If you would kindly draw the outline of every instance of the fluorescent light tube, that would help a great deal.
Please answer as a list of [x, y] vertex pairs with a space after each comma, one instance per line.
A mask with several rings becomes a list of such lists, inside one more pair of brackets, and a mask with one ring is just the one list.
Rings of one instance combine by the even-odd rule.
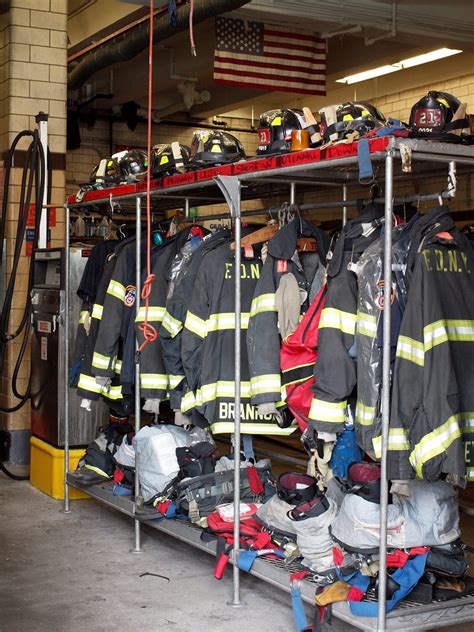
[[462, 50], [445, 48], [441, 48], [430, 52], [405, 59], [393, 64], [381, 66], [376, 68], [358, 73], [336, 80], [337, 83], [351, 84], [367, 80], [404, 69], [427, 63], [464, 52]]

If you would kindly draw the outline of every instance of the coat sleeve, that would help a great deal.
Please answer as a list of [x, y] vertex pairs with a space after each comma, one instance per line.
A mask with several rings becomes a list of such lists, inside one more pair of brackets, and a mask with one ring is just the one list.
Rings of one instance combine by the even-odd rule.
[[260, 278], [256, 286], [254, 296], [252, 301], [247, 336], [247, 344], [251, 384], [252, 404], [257, 405], [264, 403], [280, 402], [281, 397], [280, 352], [281, 340], [278, 327], [278, 320], [275, 295], [276, 289], [273, 272], [274, 264], [274, 259], [268, 256], [262, 268]]
[[125, 315], [125, 309], [132, 309], [135, 300], [136, 286], [128, 283], [130, 276], [130, 271], [134, 266], [130, 266], [128, 252], [122, 252], [119, 256], [107, 288], [102, 309], [100, 324], [92, 358], [92, 372], [97, 376], [114, 377], [116, 361], [119, 349], [119, 342], [123, 329], [123, 319]]
[[326, 303], [321, 315], [318, 331], [318, 355], [315, 367], [315, 383], [313, 387], [313, 396], [309, 416], [309, 422], [317, 431], [335, 433], [342, 431], [346, 420], [347, 400], [352, 393], [356, 384], [356, 364], [353, 355], [357, 317], [357, 284], [355, 274], [349, 271], [344, 271], [329, 282]]
[[[187, 313], [182, 333], [181, 346], [181, 353], [183, 368], [187, 383], [190, 389], [195, 392], [200, 385], [200, 378], [202, 351], [202, 347], [207, 333], [206, 328], [210, 312], [210, 303], [207, 285], [207, 277], [205, 269], [205, 265], [201, 265], [197, 275]], [[187, 410], [183, 406], [183, 413]]]
[[176, 389], [185, 378], [184, 370], [181, 352], [182, 340], [182, 335], [186, 314], [186, 307], [184, 299], [180, 290], [183, 284], [179, 285], [171, 299], [167, 302], [166, 309], [163, 320], [158, 333], [162, 351], [165, 366], [169, 379], [171, 389]]

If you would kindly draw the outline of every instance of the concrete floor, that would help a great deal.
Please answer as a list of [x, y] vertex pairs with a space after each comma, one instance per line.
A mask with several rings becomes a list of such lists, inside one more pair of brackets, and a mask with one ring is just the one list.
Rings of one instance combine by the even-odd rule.
[[[247, 605], [241, 609], [233, 609], [225, 604], [232, 595], [231, 568], [221, 582], [212, 577], [212, 560], [209, 556], [175, 540], [145, 529], [143, 537], [144, 555], [129, 554], [133, 536], [133, 526], [129, 519], [90, 500], [73, 501], [71, 515], [63, 515], [61, 502], [51, 499], [24, 482], [12, 481], [0, 473], [0, 632], [141, 632], [156, 632], [167, 629], [179, 632], [241, 632], [246, 629], [262, 632], [290, 632], [294, 630], [289, 596], [249, 576], [242, 576], [242, 593]], [[333, 625], [334, 632], [347, 632], [356, 629], [336, 621]], [[438, 632], [468, 631], [466, 626], [438, 628]], [[151, 576], [139, 577], [146, 572], [161, 574], [170, 580]]]

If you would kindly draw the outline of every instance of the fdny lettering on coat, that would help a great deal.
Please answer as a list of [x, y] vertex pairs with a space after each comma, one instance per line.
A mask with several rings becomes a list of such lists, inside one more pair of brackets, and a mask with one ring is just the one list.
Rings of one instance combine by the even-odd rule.
[[[273, 422], [273, 414], [263, 415], [259, 414], [257, 407], [250, 404], [241, 403], [240, 410], [241, 422], [258, 421], [262, 421]], [[220, 421], [235, 421], [235, 404], [232, 402], [219, 402], [219, 417]]]
[[471, 272], [466, 254], [455, 250], [448, 250], [436, 249], [432, 250], [426, 249], [422, 251], [425, 265], [428, 272], [461, 272], [470, 274]]
[[[260, 277], [260, 265], [257, 263], [241, 263], [241, 279], [245, 280], [246, 279], [258, 280]], [[234, 264], [230, 262], [225, 262], [225, 274], [224, 278], [227, 280], [233, 279], [232, 271]]]

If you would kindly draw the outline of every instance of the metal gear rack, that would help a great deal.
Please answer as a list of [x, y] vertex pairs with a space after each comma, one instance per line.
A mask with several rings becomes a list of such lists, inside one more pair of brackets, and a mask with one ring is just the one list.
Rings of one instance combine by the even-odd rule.
[[[161, 210], [176, 206], [179, 200], [184, 207], [184, 218], [189, 218], [189, 206], [227, 202], [235, 228], [235, 257], [237, 270], [240, 264], [241, 217], [250, 214], [262, 214], [268, 209], [246, 212], [241, 210], [241, 200], [265, 197], [290, 186], [290, 203], [295, 203], [295, 187], [337, 186], [342, 188], [342, 199], [337, 202], [307, 204], [299, 207], [303, 210], [341, 208], [343, 224], [346, 220], [348, 207], [356, 205], [356, 200], [348, 200], [348, 186], [359, 185], [357, 143], [353, 143], [265, 158], [173, 176], [152, 183], [151, 197], [156, 199]], [[457, 168], [474, 170], [474, 148], [460, 145], [391, 137], [382, 137], [369, 140], [370, 159], [385, 187], [384, 197], [375, 200], [385, 204], [385, 230], [384, 277], [391, 274], [392, 215], [394, 204], [454, 198], [456, 192]], [[382, 456], [381, 532], [378, 618], [355, 617], [346, 602], [333, 604], [334, 616], [362, 630], [382, 632], [390, 630], [407, 632], [434, 629], [442, 623], [450, 625], [474, 621], [474, 597], [460, 597], [447, 602], [422, 605], [405, 600], [389, 614], [385, 614], [388, 487], [386, 479], [387, 444], [389, 425], [390, 394], [389, 390], [391, 310], [384, 310], [383, 319]], [[133, 501], [112, 495], [111, 485], [83, 486], [69, 475], [68, 388], [66, 384], [65, 403], [65, 487], [64, 512], [70, 512], [69, 486], [77, 488], [99, 501], [135, 519], [135, 552], [141, 551], [140, 528], [142, 522], [157, 530], [168, 534], [209, 553], [216, 553], [214, 544], [201, 542], [200, 530], [188, 523], [175, 520], [148, 521], [137, 516]], [[88, 192], [79, 203], [72, 195], [66, 204], [66, 225], [69, 229], [69, 213], [71, 209], [119, 203], [134, 203], [136, 211], [136, 270], [137, 302], [140, 296], [141, 271], [140, 267], [141, 203], [146, 194], [144, 182], [107, 189]], [[448, 175], [447, 189], [439, 193], [394, 197], [394, 180], [410, 178], [404, 172], [420, 177]], [[235, 450], [234, 504], [235, 510], [233, 564], [233, 606], [240, 606], [240, 573], [237, 563], [239, 554], [240, 450]], [[289, 593], [289, 577], [294, 568], [281, 562], [257, 559], [250, 573]], [[240, 341], [241, 335], [240, 276], [235, 274], [235, 410], [240, 410]], [[139, 367], [137, 363], [136, 368], [135, 431], [139, 432], [141, 425]], [[302, 582], [302, 596], [306, 602], [314, 604], [314, 583], [309, 579]], [[235, 418], [234, 446], [240, 445], [240, 418]], [[390, 284], [384, 286], [384, 301], [390, 303]], [[69, 307], [66, 303], [64, 332], [68, 331]], [[136, 473], [135, 498], [139, 495], [138, 473]], [[68, 360], [68, 340], [64, 344], [66, 364]], [[69, 255], [69, 230], [66, 234], [66, 250]], [[66, 275], [69, 284], [69, 265], [67, 256]]]

